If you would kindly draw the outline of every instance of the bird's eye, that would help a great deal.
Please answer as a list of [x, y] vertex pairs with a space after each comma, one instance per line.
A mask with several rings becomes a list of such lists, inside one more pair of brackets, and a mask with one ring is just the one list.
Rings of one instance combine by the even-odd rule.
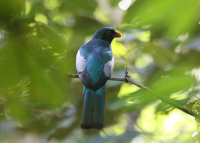
[[108, 35], [111, 35], [111, 31], [106, 31], [107, 36]]

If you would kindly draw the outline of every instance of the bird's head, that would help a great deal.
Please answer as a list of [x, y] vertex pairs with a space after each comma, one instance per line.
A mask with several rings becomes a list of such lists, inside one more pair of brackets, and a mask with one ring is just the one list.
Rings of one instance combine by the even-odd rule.
[[121, 37], [121, 34], [118, 32], [117, 32], [113, 29], [109, 27], [103, 27], [99, 29], [98, 29], [93, 36], [93, 39], [101, 39], [107, 42], [111, 43], [114, 38], [117, 37]]

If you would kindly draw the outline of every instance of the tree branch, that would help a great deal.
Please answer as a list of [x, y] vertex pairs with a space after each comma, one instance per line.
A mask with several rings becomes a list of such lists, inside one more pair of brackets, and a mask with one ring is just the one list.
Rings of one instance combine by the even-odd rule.
[[[120, 81], [133, 84], [143, 89], [145, 89], [151, 92], [152, 94], [153, 92], [153, 95], [163, 102], [168, 104], [188, 114], [200, 120], [200, 116], [199, 115], [184, 107], [169, 99], [165, 97], [160, 95], [147, 87], [131, 78], [129, 75], [127, 68], [125, 70], [125, 76], [124, 78], [112, 77], [111, 77], [107, 80]], [[75, 78], [79, 78], [78, 74], [73, 74], [67, 73], [65, 74], [69, 77]]]

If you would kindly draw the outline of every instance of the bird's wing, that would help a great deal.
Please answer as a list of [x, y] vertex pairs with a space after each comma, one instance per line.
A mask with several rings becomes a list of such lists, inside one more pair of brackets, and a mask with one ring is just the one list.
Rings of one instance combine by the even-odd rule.
[[112, 59], [104, 64], [102, 69], [103, 71], [101, 74], [101, 75], [98, 81], [95, 85], [95, 88], [98, 89], [104, 85], [109, 78], [110, 78], [113, 71], [114, 65], [114, 56], [113, 58], [112, 53], [113, 52], [108, 52], [110, 56], [110, 53], [111, 53], [112, 58], [110, 58]]
[[88, 88], [92, 88], [94, 85], [89, 75], [88, 74], [86, 64], [87, 66], [87, 61], [84, 57], [84, 56], [81, 55], [80, 50], [79, 50], [76, 56], [76, 68], [80, 79], [83, 84]]

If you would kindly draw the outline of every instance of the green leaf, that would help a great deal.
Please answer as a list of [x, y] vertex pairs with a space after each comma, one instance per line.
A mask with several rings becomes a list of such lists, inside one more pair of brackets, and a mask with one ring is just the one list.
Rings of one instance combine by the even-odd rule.
[[200, 103], [200, 100], [198, 100], [194, 102], [192, 109], [193, 111], [196, 107], [197, 109], [197, 107]]
[[[199, 4], [197, 7], [195, 1], [181, 0], [175, 0], [177, 1], [171, 0], [166, 1], [154, 0], [144, 0], [140, 1], [137, 1], [129, 8], [127, 12], [128, 12], [124, 18], [124, 23], [131, 24], [138, 28], [142, 28], [142, 26], [151, 26], [147, 29], [153, 29], [157, 32], [162, 33], [166, 33], [171, 35], [185, 33], [188, 31], [193, 31], [197, 28], [197, 24], [191, 23], [195, 18], [198, 14], [198, 10]], [[187, 12], [185, 12], [185, 9], [187, 9]]]

